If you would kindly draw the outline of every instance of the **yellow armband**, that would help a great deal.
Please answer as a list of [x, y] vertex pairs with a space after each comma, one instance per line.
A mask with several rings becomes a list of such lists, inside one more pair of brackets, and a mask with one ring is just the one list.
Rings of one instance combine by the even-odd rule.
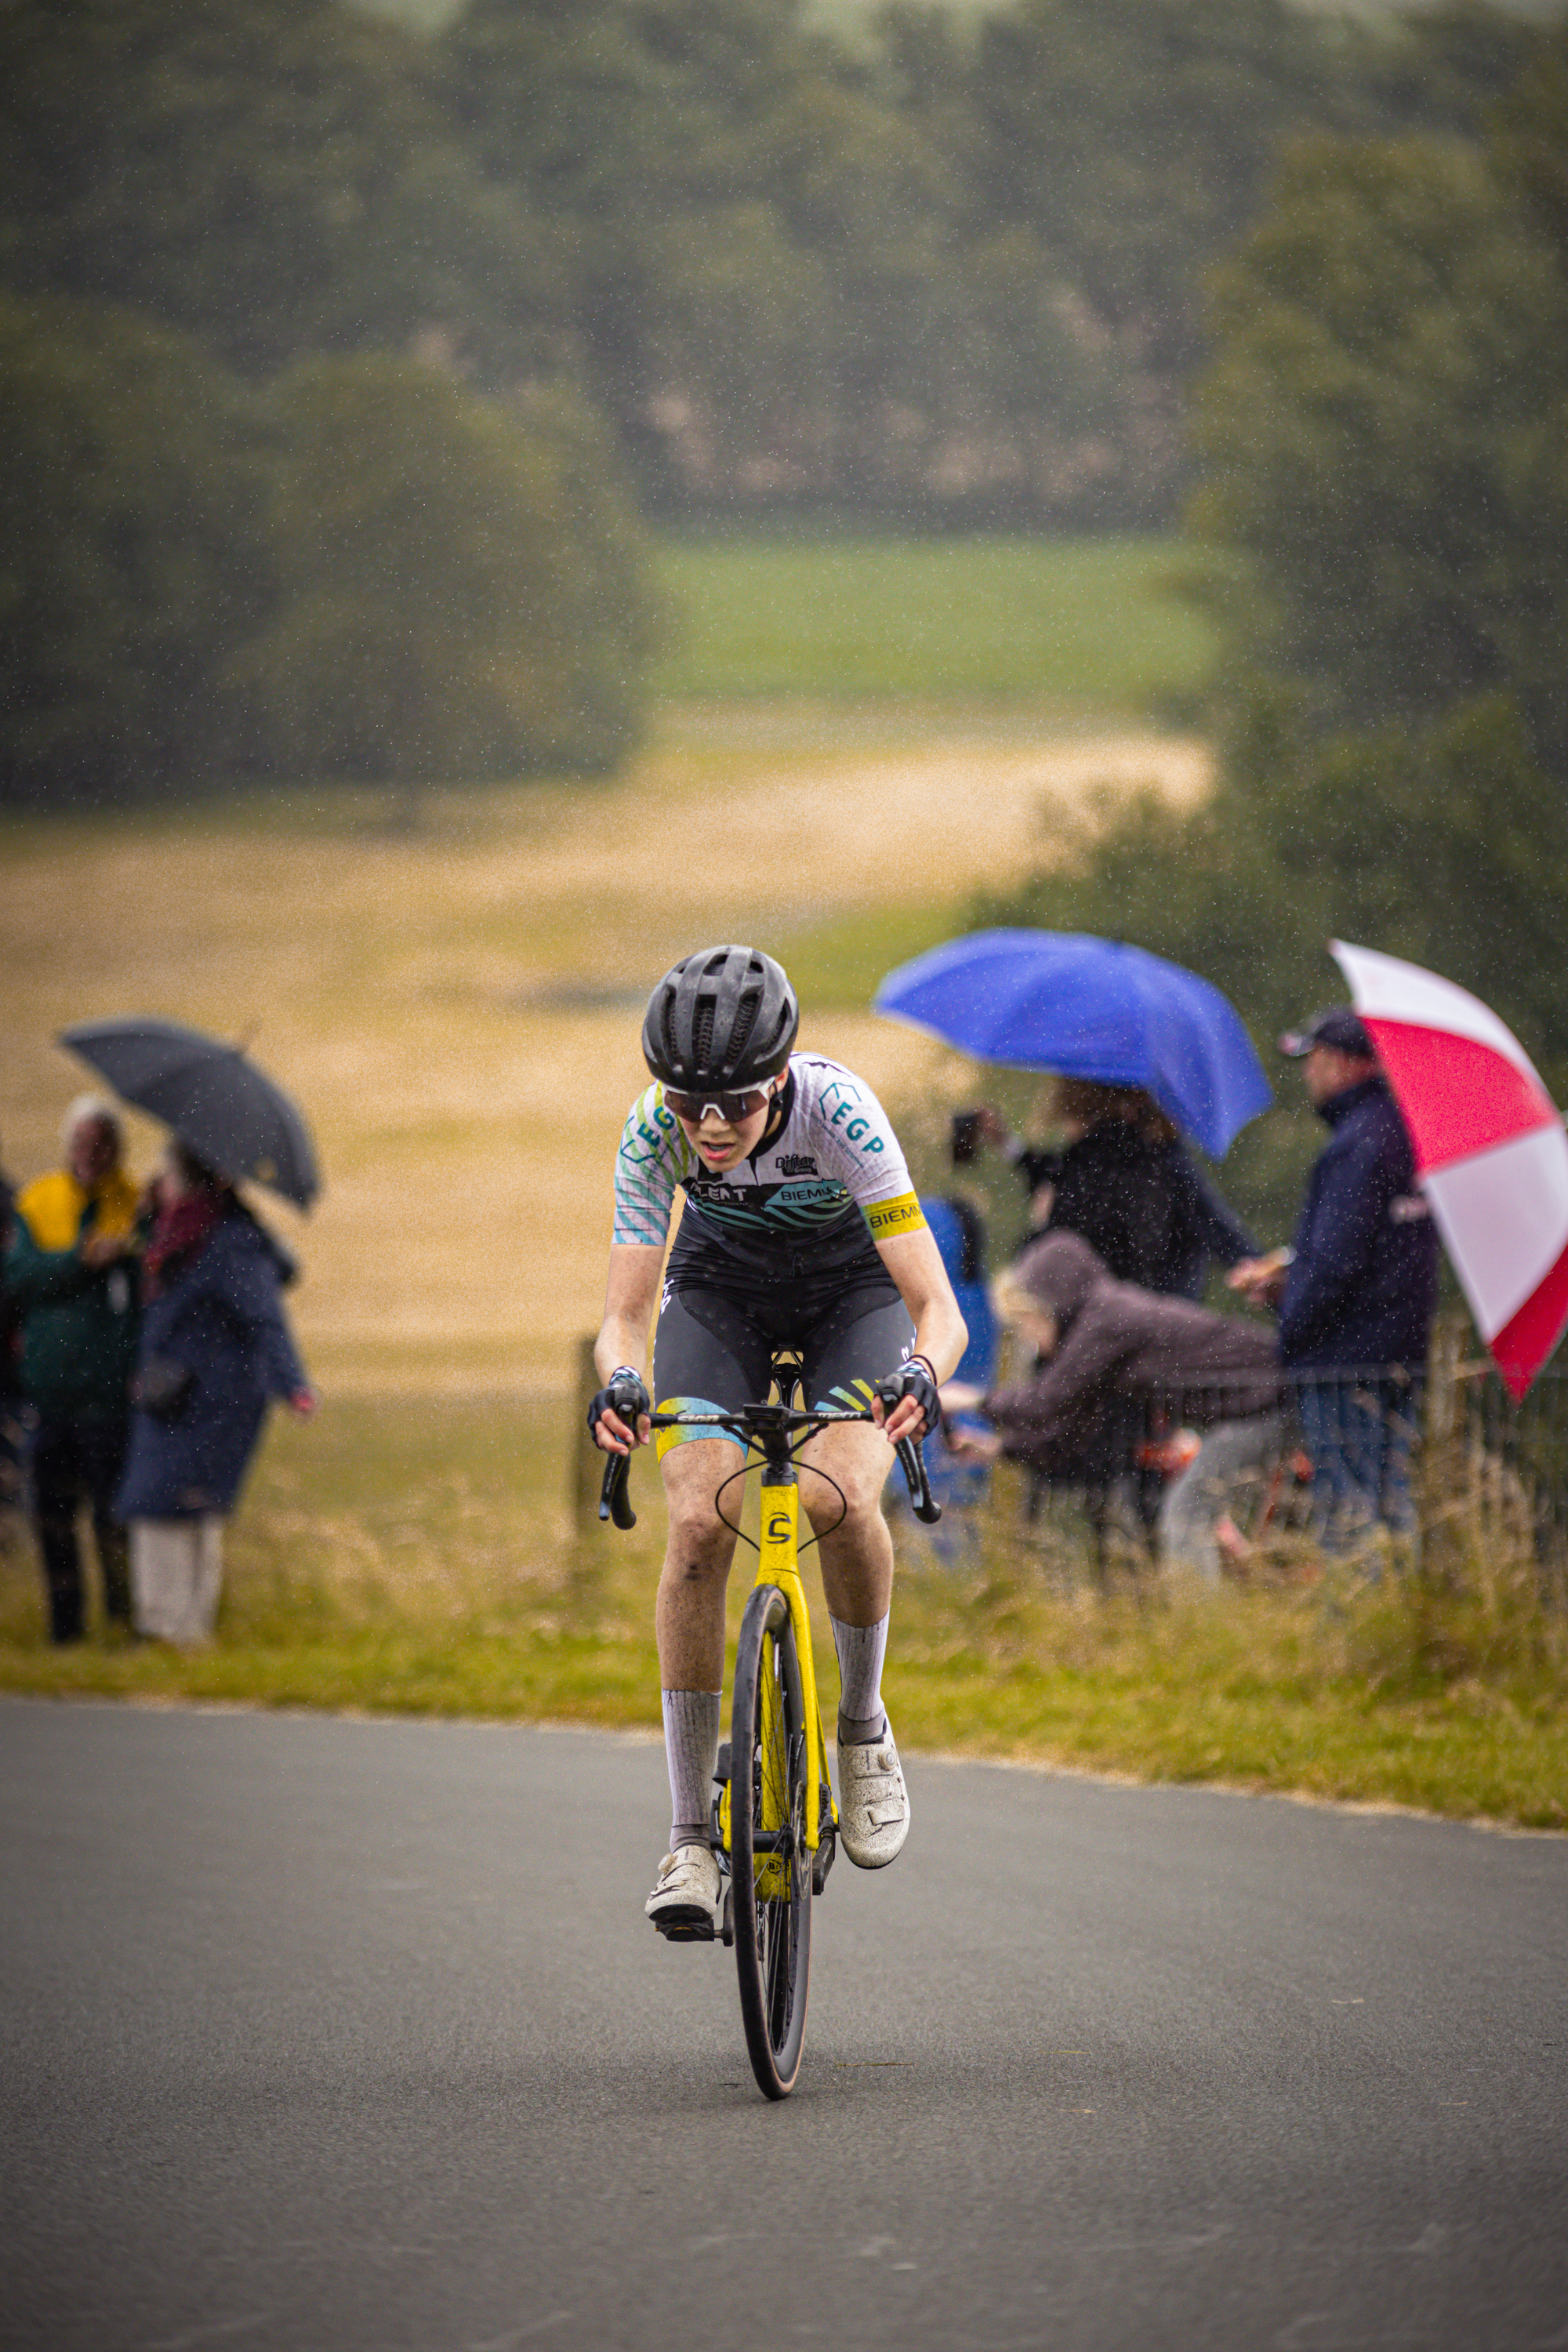
[[874, 1241], [889, 1238], [925, 1228], [926, 1222], [917, 1195], [912, 1192], [866, 1206], [862, 1212]]

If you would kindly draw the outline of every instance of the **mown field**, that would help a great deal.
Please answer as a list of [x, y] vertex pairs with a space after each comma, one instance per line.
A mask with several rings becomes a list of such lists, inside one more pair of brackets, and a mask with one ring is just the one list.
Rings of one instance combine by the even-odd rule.
[[846, 539], [662, 541], [659, 566], [673, 614], [671, 647], [658, 674], [661, 692], [673, 699], [819, 697], [843, 703], [897, 696], [923, 706], [971, 702], [1029, 707], [1064, 717], [1190, 707], [1212, 668], [1215, 639], [1206, 618], [1180, 593], [1180, 582], [1195, 569], [1193, 552], [1162, 538], [1109, 537], [1087, 540], [987, 537], [947, 541]]
[[[306, 1263], [296, 1310], [314, 1370], [328, 1391], [443, 1392], [560, 1386], [572, 1340], [598, 1318], [615, 1140], [642, 1078], [636, 1013], [658, 973], [697, 940], [753, 936], [795, 969], [806, 1010], [805, 1039], [847, 1060], [889, 1097], [914, 1104], [974, 1083], [954, 1058], [867, 1013], [875, 982], [893, 963], [963, 927], [972, 898], [1051, 854], [1057, 824], [1099, 786], [1201, 793], [1209, 772], [1203, 744], [1138, 718], [1131, 686], [1154, 691], [1169, 673], [1154, 666], [1063, 725], [1056, 674], [1040, 673], [1037, 705], [984, 709], [957, 692], [961, 671], [933, 667], [931, 695], [916, 709], [876, 664], [860, 662], [874, 699], [847, 709], [826, 691], [852, 658], [845, 640], [818, 629], [807, 696], [665, 703], [647, 748], [616, 780], [395, 793], [302, 789], [97, 821], [0, 823], [0, 948], [9, 1016], [0, 1038], [0, 1145], [16, 1176], [50, 1165], [59, 1110], [80, 1078], [51, 1041], [73, 1019], [144, 1010], [240, 1036], [297, 1092], [321, 1145], [327, 1194], [307, 1229], [280, 1212]], [[716, 646], [735, 564], [750, 564], [779, 640], [803, 625], [796, 545], [684, 551], [710, 582], [685, 645], [695, 668], [729, 677]], [[857, 613], [879, 612], [883, 648], [895, 646], [906, 584], [914, 580], [927, 607], [973, 601], [976, 550], [948, 542], [859, 551]], [[1129, 606], [1163, 610], [1155, 580], [1175, 551], [1142, 542], [1116, 551]], [[1068, 604], [1081, 550], [1043, 543], [1031, 557], [1037, 578]], [[993, 602], [968, 626], [1003, 655], [1009, 620]], [[138, 1129], [139, 1165], [156, 1139]]]
[[[315, 1424], [274, 1428], [231, 1532], [232, 1571], [217, 1645], [189, 1659], [99, 1639], [63, 1656], [45, 1646], [35, 1569], [11, 1536], [0, 1573], [0, 1686], [39, 1692], [445, 1711], [653, 1725], [658, 1717], [650, 1604], [661, 1524], [655, 1481], [642, 1471], [637, 1537], [574, 1532], [567, 1510], [574, 1350], [599, 1314], [615, 1139], [641, 1079], [637, 1027], [651, 980], [698, 939], [752, 936], [785, 957], [803, 990], [806, 1040], [858, 1066], [897, 1109], [924, 1181], [937, 1176], [945, 1109], [982, 1084], [973, 1066], [867, 1010], [882, 971], [962, 926], [974, 893], [1005, 887], [1097, 790], [1201, 793], [1209, 771], [1204, 744], [1143, 715], [1190, 689], [1207, 656], [1188, 614], [1163, 591], [1177, 555], [1158, 544], [847, 546], [836, 553], [773, 545], [667, 551], [673, 605], [689, 615], [650, 746], [614, 782], [392, 794], [301, 790], [109, 819], [0, 824], [0, 951], [9, 1015], [0, 1033], [0, 1141], [7, 1171], [23, 1180], [54, 1162], [58, 1114], [83, 1077], [52, 1041], [75, 1018], [154, 1012], [239, 1037], [297, 1093], [319, 1138], [328, 1190], [310, 1223], [274, 1213], [305, 1265], [292, 1312], [325, 1405]], [[1095, 1597], [1063, 1561], [1021, 1545], [1016, 1494], [1004, 1496], [982, 1552], [954, 1571], [906, 1542], [889, 1689], [906, 1743], [1406, 1804], [1553, 1827], [1568, 1824], [1568, 1717], [1561, 1658], [1533, 1633], [1452, 1627], [1435, 1643], [1402, 1603], [1281, 1584], [1190, 1601]], [[133, 1167], [148, 1166], [156, 1131], [133, 1121]], [[903, 690], [909, 644], [919, 641], [921, 693]]]

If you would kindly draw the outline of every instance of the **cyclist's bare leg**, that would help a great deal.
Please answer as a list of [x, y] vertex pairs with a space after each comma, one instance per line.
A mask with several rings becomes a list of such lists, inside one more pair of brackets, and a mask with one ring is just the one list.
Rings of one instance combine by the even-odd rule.
[[[863, 1423], [826, 1428], [812, 1438], [801, 1454], [801, 1500], [818, 1538], [824, 1588], [831, 1615], [847, 1625], [872, 1627], [889, 1612], [894, 1563], [891, 1536], [880, 1510], [880, 1495], [895, 1456], [882, 1433]], [[830, 1476], [842, 1492], [843, 1501], [825, 1479]], [[826, 1477], [810, 1475], [815, 1468]]]
[[[658, 1593], [655, 1619], [663, 1689], [718, 1691], [723, 1679], [726, 1589], [736, 1538], [721, 1521], [714, 1505], [718, 1487], [742, 1463], [739, 1448], [725, 1440], [694, 1439], [669, 1448], [661, 1465], [668, 1517], [668, 1540]], [[730, 1490], [737, 1504], [741, 1488]]]
[[666, 1751], [671, 1797], [670, 1864], [662, 1871], [648, 1905], [650, 1916], [683, 1917], [717, 1901], [718, 1872], [707, 1851], [707, 1822], [721, 1722], [724, 1644], [724, 1594], [735, 1538], [714, 1511], [715, 1492], [742, 1459], [736, 1448], [724, 1441], [695, 1440], [670, 1449], [661, 1465], [668, 1510], [668, 1540], [656, 1608]]

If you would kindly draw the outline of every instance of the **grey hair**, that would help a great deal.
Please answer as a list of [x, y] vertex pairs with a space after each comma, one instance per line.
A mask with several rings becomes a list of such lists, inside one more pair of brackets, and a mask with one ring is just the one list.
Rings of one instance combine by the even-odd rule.
[[998, 1272], [989, 1284], [989, 1296], [994, 1310], [1002, 1320], [1010, 1321], [1018, 1313], [1037, 1315], [1046, 1311], [1019, 1279], [1011, 1266]]
[[105, 1097], [92, 1093], [85, 1093], [74, 1098], [67, 1109], [60, 1130], [61, 1146], [68, 1150], [77, 1130], [89, 1121], [104, 1124], [111, 1130], [118, 1143], [123, 1142], [123, 1126], [118, 1111]]
[[1050, 1324], [1053, 1333], [1059, 1334], [1059, 1318], [1054, 1310], [1041, 1301], [1018, 1276], [1015, 1268], [1010, 1266], [1001, 1270], [990, 1282], [989, 1294], [994, 1312], [1005, 1322], [1016, 1326], [1020, 1317], [1026, 1317], [1037, 1324]]

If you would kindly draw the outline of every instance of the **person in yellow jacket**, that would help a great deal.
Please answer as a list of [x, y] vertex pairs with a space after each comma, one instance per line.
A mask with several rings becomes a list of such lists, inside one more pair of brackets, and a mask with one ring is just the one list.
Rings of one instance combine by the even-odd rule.
[[138, 1323], [134, 1255], [138, 1195], [122, 1166], [122, 1131], [113, 1109], [99, 1097], [85, 1095], [71, 1105], [61, 1131], [67, 1164], [26, 1186], [17, 1197], [5, 1276], [9, 1306], [21, 1325], [21, 1387], [37, 1418], [30, 1446], [31, 1495], [47, 1592], [51, 1640], [60, 1643], [80, 1639], [85, 1632], [85, 1583], [75, 1519], [83, 1498], [90, 1505], [107, 1617], [129, 1627], [131, 1613], [126, 1533], [112, 1513], [126, 1444]]

